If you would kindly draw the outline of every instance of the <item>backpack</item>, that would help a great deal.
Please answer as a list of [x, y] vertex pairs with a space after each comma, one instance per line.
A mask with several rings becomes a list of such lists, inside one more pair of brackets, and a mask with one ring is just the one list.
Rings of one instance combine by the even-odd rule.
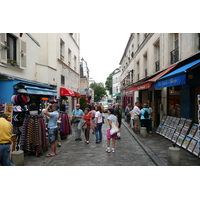
[[149, 118], [149, 115], [148, 110], [145, 110], [144, 113], [144, 118]]

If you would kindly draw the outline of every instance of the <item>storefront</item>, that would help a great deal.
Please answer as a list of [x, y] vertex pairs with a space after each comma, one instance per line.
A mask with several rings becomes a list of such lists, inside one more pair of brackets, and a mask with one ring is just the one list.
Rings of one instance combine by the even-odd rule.
[[181, 117], [189, 118], [195, 121], [197, 120], [197, 114], [196, 97], [197, 95], [200, 91], [200, 79], [199, 81], [200, 68], [199, 70], [200, 59], [194, 61], [182, 66], [177, 69], [158, 79], [158, 81], [154, 84], [154, 88], [156, 89], [161, 88], [165, 89], [167, 92], [167, 102], [165, 115], [166, 114], [170, 116]]
[[[13, 125], [13, 134], [18, 135], [18, 140], [16, 148], [17, 150], [21, 149], [28, 152], [34, 152], [38, 156], [41, 152], [47, 148], [46, 135], [46, 125], [45, 120], [42, 114], [42, 110], [47, 106], [47, 102], [51, 102], [55, 101], [55, 98], [57, 94], [56, 90], [54, 88], [47, 85], [29, 81], [16, 79], [14, 80], [9, 80], [5, 76], [0, 82], [1, 93], [0, 94], [0, 102], [1, 112], [8, 114], [9, 120]], [[13, 149], [15, 149], [15, 144]]]

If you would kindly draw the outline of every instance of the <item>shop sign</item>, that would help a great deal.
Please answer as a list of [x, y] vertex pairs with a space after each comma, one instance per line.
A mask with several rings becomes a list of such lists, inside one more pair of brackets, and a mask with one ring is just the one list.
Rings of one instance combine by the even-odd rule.
[[135, 91], [148, 89], [149, 88], [151, 87], [151, 83], [150, 82], [137, 86], [135, 86]]
[[158, 82], [154, 84], [154, 88], [156, 89], [160, 88], [169, 87], [180, 85], [182, 85], [186, 83], [186, 74], [182, 74], [174, 77], [159, 81]]

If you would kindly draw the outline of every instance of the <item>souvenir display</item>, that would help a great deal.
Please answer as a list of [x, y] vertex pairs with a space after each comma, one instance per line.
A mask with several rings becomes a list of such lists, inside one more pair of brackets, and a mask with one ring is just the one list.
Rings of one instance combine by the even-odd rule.
[[179, 146], [181, 146], [183, 142], [185, 137], [180, 135], [177, 140], [177, 143], [175, 143]]
[[182, 147], [186, 149], [188, 146], [191, 140], [191, 137], [187, 136], [186, 138], [185, 136], [185, 139], [182, 145]]

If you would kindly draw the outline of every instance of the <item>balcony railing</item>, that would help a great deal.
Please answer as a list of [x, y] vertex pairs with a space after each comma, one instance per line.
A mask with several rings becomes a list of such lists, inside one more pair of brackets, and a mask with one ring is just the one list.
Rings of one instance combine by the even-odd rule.
[[172, 64], [178, 61], [179, 59], [179, 49], [177, 48], [175, 49], [174, 50], [170, 52], [171, 58], [171, 64]]
[[60, 55], [60, 60], [64, 61], [62, 60], [64, 60], [64, 56], [62, 55]]
[[160, 61], [159, 60], [155, 62], [155, 72], [161, 71], [160, 70]]

